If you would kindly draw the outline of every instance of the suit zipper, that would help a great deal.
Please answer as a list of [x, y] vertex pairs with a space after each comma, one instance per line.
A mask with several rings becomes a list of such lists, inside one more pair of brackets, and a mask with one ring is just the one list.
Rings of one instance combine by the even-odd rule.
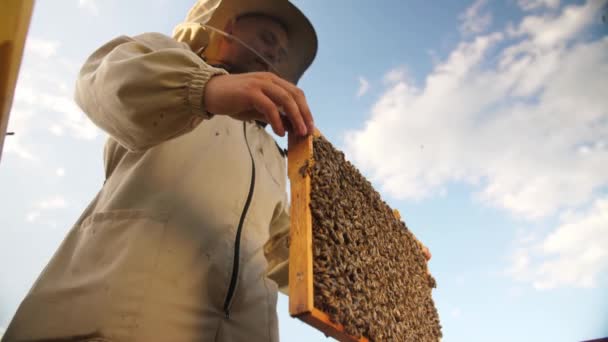
[[243, 122], [243, 127], [244, 137], [251, 160], [252, 170], [249, 191], [244, 207], [242, 211], [237, 229], [234, 246], [234, 253], [232, 270], [232, 274], [227, 294], [225, 299], [223, 308], [226, 318], [229, 318], [231, 302], [235, 292], [239, 271], [239, 260], [241, 236], [245, 219], [252, 200], [255, 182], [255, 162], [248, 142], [246, 128], [246, 122]]

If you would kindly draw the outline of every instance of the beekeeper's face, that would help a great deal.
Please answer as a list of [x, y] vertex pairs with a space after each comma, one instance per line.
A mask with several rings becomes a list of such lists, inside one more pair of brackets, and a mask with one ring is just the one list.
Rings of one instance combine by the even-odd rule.
[[274, 19], [266, 16], [256, 15], [247, 15], [228, 23], [225, 29], [226, 32], [238, 38], [252, 48], [263, 57], [263, 59], [258, 57], [240, 43], [232, 39], [224, 37], [219, 50], [218, 60], [228, 65], [232, 68], [231, 72], [238, 73], [260, 71], [273, 71], [268, 63], [273, 65], [275, 70], [282, 70], [287, 61], [288, 34], [285, 27], [281, 23]]

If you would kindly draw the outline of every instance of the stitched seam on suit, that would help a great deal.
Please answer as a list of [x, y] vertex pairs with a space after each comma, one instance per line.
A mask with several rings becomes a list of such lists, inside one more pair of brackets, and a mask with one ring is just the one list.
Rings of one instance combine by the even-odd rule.
[[266, 307], [267, 305], [266, 312], [266, 317], [267, 337], [267, 341], [271, 341], [270, 337], [271, 337], [270, 317], [271, 315], [270, 310], [272, 310], [270, 303], [271, 302], [270, 297], [270, 289], [268, 288], [267, 281], [265, 275], [262, 275], [262, 280], [264, 284], [264, 286], [266, 290]]
[[219, 334], [219, 330], [220, 332], [222, 322], [222, 318], [218, 318], [218, 322], [216, 331], [214, 339], [214, 342], [217, 342], [218, 340]]
[[[168, 224], [170, 217], [167, 216], [166, 220], [164, 221], [162, 234], [160, 240], [159, 238], [158, 247], [154, 258], [155, 260], [154, 265], [148, 274], [149, 281], [145, 282], [145, 285], [142, 291], [142, 299], [139, 305], [138, 311], [140, 320], [142, 318], [141, 311], [142, 313], [142, 308], [147, 302], [148, 293], [151, 285], [154, 280], [156, 272], [158, 268], [160, 256], [162, 251], [162, 246], [164, 243], [167, 234]], [[137, 330], [143, 328], [142, 322], [140, 321], [136, 328], [132, 329], [131, 334], [131, 338], [135, 339]]]

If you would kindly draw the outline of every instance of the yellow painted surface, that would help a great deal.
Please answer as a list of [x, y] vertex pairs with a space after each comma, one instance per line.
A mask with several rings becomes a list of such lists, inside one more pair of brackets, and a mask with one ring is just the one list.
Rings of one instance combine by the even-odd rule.
[[33, 7], [33, 0], [2, 0], [0, 3], [0, 158], [1, 158], [12, 101], [19, 68], [23, 52], [24, 45]]

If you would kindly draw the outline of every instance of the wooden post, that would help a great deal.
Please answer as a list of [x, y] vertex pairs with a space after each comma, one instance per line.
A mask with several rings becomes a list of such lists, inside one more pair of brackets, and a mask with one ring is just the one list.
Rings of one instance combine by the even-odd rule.
[[18, 72], [21, 62], [25, 40], [31, 17], [33, 6], [33, 0], [2, 0], [0, 7], [0, 161], [8, 124], [9, 113], [12, 103]]

